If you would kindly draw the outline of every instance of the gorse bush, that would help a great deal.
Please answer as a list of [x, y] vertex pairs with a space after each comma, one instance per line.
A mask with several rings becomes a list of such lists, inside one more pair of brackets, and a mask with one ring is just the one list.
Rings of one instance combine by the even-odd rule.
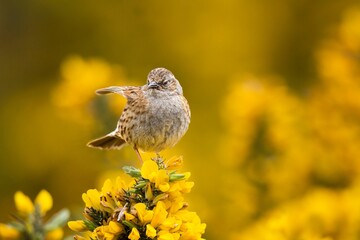
[[101, 191], [94, 189], [88, 190], [82, 197], [85, 203], [84, 215], [85, 220], [71, 221], [68, 224], [72, 230], [85, 233], [81, 236], [76, 236], [75, 239], [129, 239], [133, 240], [144, 239], [173, 240], [193, 240], [200, 239], [205, 230], [206, 225], [202, 223], [196, 213], [188, 210], [188, 205], [184, 200], [183, 194], [189, 193], [195, 183], [188, 181], [191, 173], [178, 173], [177, 170], [181, 168], [182, 162], [182, 158], [175, 157], [165, 161], [161, 158], [145, 161], [140, 170], [133, 167], [124, 167], [125, 172], [131, 176], [132, 180], [127, 183], [119, 177], [113, 182], [109, 179], [105, 181]]
[[[228, 130], [222, 142], [221, 154], [226, 154], [223, 164], [231, 168], [228, 181], [238, 181], [238, 188], [224, 189], [225, 198], [235, 199], [234, 206], [226, 209], [228, 222], [233, 230], [232, 239], [359, 239], [360, 225], [357, 200], [359, 196], [360, 118], [360, 62], [358, 57], [360, 52], [360, 10], [352, 9], [345, 14], [344, 20], [338, 28], [337, 36], [324, 40], [315, 54], [319, 81], [315, 83], [302, 94], [297, 94], [284, 84], [280, 77], [267, 77], [247, 76], [238, 78], [231, 88], [230, 94], [226, 97], [222, 114]], [[240, 107], [234, 106], [235, 101], [243, 103]], [[240, 219], [236, 222], [231, 221], [236, 215]]]
[[20, 191], [16, 192], [14, 197], [17, 213], [12, 215], [14, 221], [7, 224], [0, 224], [0, 239], [17, 240], [15, 239], [28, 240], [62, 240], [64, 235], [63, 227], [69, 218], [70, 212], [65, 208], [46, 220], [46, 213], [53, 207], [53, 200], [51, 195], [45, 190], [41, 190], [33, 203], [30, 198]]

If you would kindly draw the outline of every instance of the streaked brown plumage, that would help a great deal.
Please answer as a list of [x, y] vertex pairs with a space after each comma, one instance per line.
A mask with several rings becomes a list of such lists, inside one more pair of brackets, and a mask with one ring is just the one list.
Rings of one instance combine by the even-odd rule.
[[183, 94], [182, 88], [178, 81], [170, 71], [164, 68], [156, 68], [151, 71], [147, 78], [147, 84], [143, 86], [113, 86], [97, 90], [96, 93], [101, 95], [103, 94], [116, 93], [122, 95], [127, 99], [127, 103], [118, 122], [117, 127], [114, 131], [103, 137], [94, 140], [88, 143], [89, 147], [104, 149], [120, 149], [127, 143], [134, 148], [141, 161], [141, 157], [138, 150], [160, 153], [159, 152], [176, 144], [187, 131], [190, 121], [190, 111], [188, 103]]

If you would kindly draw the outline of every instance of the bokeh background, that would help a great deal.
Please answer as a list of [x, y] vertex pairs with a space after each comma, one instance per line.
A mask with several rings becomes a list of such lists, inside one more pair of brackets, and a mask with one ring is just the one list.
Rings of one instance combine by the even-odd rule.
[[164, 156], [184, 155], [185, 170], [191, 171], [195, 187], [188, 197], [191, 210], [196, 211], [207, 226], [205, 239], [360, 239], [360, 4], [354, 0], [332, 1], [298, 1], [294, 0], [250, 1], [229, 0], [225, 1], [91, 1], [48, 1], [44, 0], [14, 1], [1, 0], [0, 8], [0, 222], [6, 222], [10, 213], [15, 211], [12, 195], [19, 189], [32, 197], [45, 187], [54, 197], [54, 211], [67, 206], [75, 216], [81, 215], [82, 203], [81, 194], [90, 188], [99, 188], [105, 178], [117, 176], [124, 165], [138, 164], [135, 153], [128, 147], [120, 151], [105, 152], [87, 148], [86, 144], [90, 139], [103, 135], [114, 128], [125, 101], [119, 96], [99, 97], [94, 94], [95, 89], [111, 85], [143, 85], [150, 69], [161, 66], [169, 68], [180, 81], [192, 110], [192, 122], [189, 131], [174, 149], [164, 152]]

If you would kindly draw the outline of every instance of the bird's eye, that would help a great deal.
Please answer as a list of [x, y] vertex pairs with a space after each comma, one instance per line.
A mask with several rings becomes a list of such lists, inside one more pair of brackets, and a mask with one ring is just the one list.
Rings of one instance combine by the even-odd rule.
[[170, 80], [168, 79], [165, 80], [161, 83], [164, 85], [168, 85], [170, 82]]

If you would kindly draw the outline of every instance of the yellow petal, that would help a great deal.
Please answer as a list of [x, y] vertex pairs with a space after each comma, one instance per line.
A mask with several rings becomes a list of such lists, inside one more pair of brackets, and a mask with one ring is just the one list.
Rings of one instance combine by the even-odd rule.
[[103, 225], [98, 227], [97, 227], [94, 231], [96, 235], [96, 239], [104, 239], [104, 236], [106, 232], [105, 227], [108, 227]]
[[183, 158], [182, 156], [176, 157], [178, 156], [174, 157], [173, 157], [165, 161], [165, 165], [167, 170], [177, 170], [181, 168], [183, 164]]
[[166, 171], [167, 170], [159, 170], [156, 176], [155, 181], [155, 187], [162, 191], [163, 192], [167, 192], [170, 188], [169, 181], [169, 177]]
[[132, 228], [132, 230], [128, 237], [130, 240], [138, 240], [140, 239], [140, 235], [137, 229], [136, 228]]
[[58, 228], [48, 232], [45, 237], [45, 240], [59, 240], [63, 239], [64, 232], [63, 231], [61, 228]]
[[143, 222], [143, 223], [147, 223], [151, 221], [153, 217], [154, 213], [152, 210], [147, 210], [144, 217]]
[[83, 193], [82, 198], [85, 203], [86, 207], [92, 207], [96, 209], [100, 209], [101, 208], [100, 201], [100, 194], [98, 190], [94, 189], [90, 189], [85, 193]]
[[151, 238], [152, 240], [156, 235], [156, 231], [154, 227], [152, 225], [148, 224], [146, 226], [146, 236]]
[[34, 212], [34, 206], [30, 198], [20, 191], [19, 191], [17, 192], [16, 192], [14, 197], [15, 203], [17, 209], [20, 214], [26, 216]]
[[160, 229], [169, 231], [170, 229], [179, 228], [180, 228], [181, 222], [180, 220], [176, 220], [174, 217], [170, 217], [166, 219], [161, 223]]
[[151, 183], [147, 183], [145, 190], [145, 198], [150, 201], [151, 200], [153, 199], [153, 195], [151, 185]]
[[172, 201], [171, 204], [170, 208], [168, 209], [169, 213], [175, 213], [179, 211], [179, 210], [183, 208], [184, 204], [183, 199], [182, 197], [178, 198], [177, 198]]
[[177, 192], [181, 190], [180, 181], [176, 181], [178, 182], [174, 182], [172, 183], [168, 192]]
[[154, 213], [153, 217], [151, 221], [151, 225], [155, 228], [161, 223], [165, 220], [168, 214], [166, 210], [165, 205], [162, 201], [159, 201], [153, 211], [154, 211]]
[[151, 221], [153, 217], [154, 213], [154, 212], [150, 210], [146, 210], [146, 205], [143, 203], [138, 203], [134, 205], [135, 210], [136, 208], [137, 214], [137, 215], [141, 223], [143, 223], [143, 224]]
[[189, 177], [190, 179], [191, 173], [190, 172], [186, 172], [182, 174], [186, 175], [184, 177], [184, 178], [186, 181]]
[[35, 204], [39, 206], [40, 208], [41, 215], [43, 216], [45, 215], [47, 211], [51, 209], [53, 205], [53, 200], [50, 194], [45, 190], [41, 190], [37, 196], [35, 200]]
[[162, 231], [158, 233], [160, 234], [159, 235], [157, 239], [160, 240], [175, 240], [174, 236], [172, 236], [174, 235], [166, 231]]
[[134, 209], [135, 207], [137, 214], [138, 219], [139, 217], [140, 222], [143, 222], [144, 221], [144, 217], [146, 210], [146, 205], [143, 203], [138, 203], [134, 205]]
[[107, 179], [104, 183], [101, 191], [104, 195], [105, 194], [108, 192], [112, 192], [113, 186], [112, 181], [109, 179]]
[[169, 183], [161, 183], [161, 185], [160, 183], [158, 187], [159, 189], [159, 190], [163, 192], [167, 192], [170, 188], [170, 187]]
[[180, 184], [181, 188], [181, 192], [184, 193], [189, 193], [193, 187], [194, 186], [194, 182], [184, 182], [186, 181], [183, 182]]
[[184, 222], [201, 223], [200, 219], [196, 212], [191, 212], [187, 210], [181, 210], [176, 213], [176, 217], [180, 219]]
[[1, 224], [0, 222], [0, 239], [4, 239], [13, 240], [19, 239], [20, 235], [20, 234], [16, 229], [5, 224]]
[[109, 225], [109, 229], [110, 233], [115, 234], [113, 235], [118, 235], [124, 231], [124, 230], [123, 226], [119, 223], [118, 222], [110, 221]]
[[154, 161], [150, 160], [146, 161], [145, 161], [141, 169], [141, 173], [142, 177], [151, 181], [153, 181], [155, 177], [157, 174], [158, 170], [158, 166]]
[[77, 232], [81, 232], [88, 231], [88, 229], [85, 224], [84, 221], [80, 220], [76, 220], [78, 221], [69, 221], [68, 223], [68, 227], [72, 230]]
[[133, 215], [126, 212], [125, 213], [125, 220], [130, 221], [134, 219], [135, 217]]
[[[135, 184], [135, 179], [129, 177], [130, 176], [125, 175], [123, 176], [119, 176], [116, 178], [115, 189], [127, 189], [131, 187]], [[125, 180], [123, 179], [128, 177], [129, 179], [126, 180], [128, 181], [123, 181]]]

